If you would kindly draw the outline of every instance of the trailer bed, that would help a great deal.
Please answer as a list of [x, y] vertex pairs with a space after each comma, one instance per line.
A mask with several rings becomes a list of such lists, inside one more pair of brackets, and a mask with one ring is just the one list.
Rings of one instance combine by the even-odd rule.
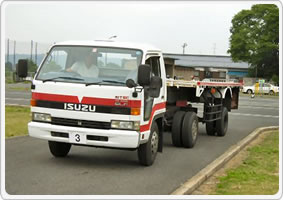
[[176, 88], [183, 87], [196, 88], [197, 86], [208, 87], [239, 87], [243, 85], [243, 84], [239, 82], [235, 82], [238, 80], [229, 79], [231, 80], [221, 79], [211, 79], [202, 81], [190, 80], [181, 80], [167, 79], [166, 83], [167, 85], [167, 87], [178, 87]]

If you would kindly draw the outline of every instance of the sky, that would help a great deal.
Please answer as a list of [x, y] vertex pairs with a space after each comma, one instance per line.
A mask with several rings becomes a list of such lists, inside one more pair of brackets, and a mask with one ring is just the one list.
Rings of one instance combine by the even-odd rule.
[[[227, 51], [229, 47], [229, 42], [231, 22], [233, 16], [243, 9], [250, 9], [256, 2], [252, 1], [230, 2], [194, 2], [190, 1], [174, 2], [94, 2], [34, 2], [30, 3], [10, 2], [6, 2], [4, 7], [5, 25], [5, 38], [17, 41], [17, 53], [30, 52], [30, 40], [36, 41], [43, 52], [51, 43], [69, 40], [85, 40], [106, 39], [114, 35], [118, 37], [114, 40], [153, 44], [164, 52], [169, 53], [182, 53], [182, 44], [187, 43], [188, 45], [185, 49], [185, 53], [190, 54], [221, 55], [227, 55]], [[10, 46], [10, 51], [12, 51], [13, 46]]]

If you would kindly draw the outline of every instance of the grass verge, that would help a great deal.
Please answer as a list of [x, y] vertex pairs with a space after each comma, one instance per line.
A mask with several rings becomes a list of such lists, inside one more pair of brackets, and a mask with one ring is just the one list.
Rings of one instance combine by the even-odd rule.
[[13, 87], [9, 88], [10, 90], [21, 91], [30, 91], [31, 89], [30, 88], [22, 87]]
[[5, 106], [5, 137], [7, 138], [15, 136], [18, 136], [27, 135], [28, 133], [27, 125], [28, 123], [31, 119], [30, 113], [30, 109], [29, 107], [11, 106]]
[[263, 141], [259, 144], [248, 149], [248, 154], [247, 158], [243, 160], [242, 164], [237, 167], [233, 169], [229, 169], [226, 173], [226, 175], [218, 178], [220, 182], [217, 185], [214, 191], [211, 192], [211, 194], [224, 195], [272, 195], [277, 193], [279, 188], [279, 131], [274, 131], [267, 135]]
[[[255, 94], [255, 97], [266, 98], [270, 98], [279, 99], [279, 93], [273, 95], [265, 94]], [[247, 97], [251, 97], [251, 94], [247, 94], [240, 92], [240, 96]]]

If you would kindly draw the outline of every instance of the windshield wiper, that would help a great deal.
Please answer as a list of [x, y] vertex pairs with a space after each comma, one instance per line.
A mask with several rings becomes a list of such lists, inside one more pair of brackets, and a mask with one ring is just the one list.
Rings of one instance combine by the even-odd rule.
[[102, 80], [102, 82], [115, 83], [121, 84], [125, 84], [125, 82], [118, 81], [112, 80]]
[[98, 85], [104, 83], [111, 83], [122, 84], [126, 84], [124, 82], [111, 80], [103, 80], [99, 82], [94, 82], [86, 83], [86, 86], [93, 85]]
[[84, 80], [84, 79], [72, 77], [56, 77], [54, 78], [47, 79], [41, 80], [44, 82], [42, 83], [49, 81], [53, 81], [57, 79], [62, 79], [75, 80]]

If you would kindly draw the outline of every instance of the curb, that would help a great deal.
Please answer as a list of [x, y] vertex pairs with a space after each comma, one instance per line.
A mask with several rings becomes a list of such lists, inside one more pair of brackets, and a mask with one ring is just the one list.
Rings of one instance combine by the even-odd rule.
[[190, 194], [196, 189], [206, 180], [223, 166], [231, 159], [241, 150], [253, 140], [260, 134], [267, 131], [278, 130], [280, 126], [269, 126], [271, 127], [266, 127], [258, 128], [236, 144], [232, 146], [223, 154], [196, 174], [196, 175], [189, 179], [183, 184], [178, 188], [169, 195], [179, 195]]

